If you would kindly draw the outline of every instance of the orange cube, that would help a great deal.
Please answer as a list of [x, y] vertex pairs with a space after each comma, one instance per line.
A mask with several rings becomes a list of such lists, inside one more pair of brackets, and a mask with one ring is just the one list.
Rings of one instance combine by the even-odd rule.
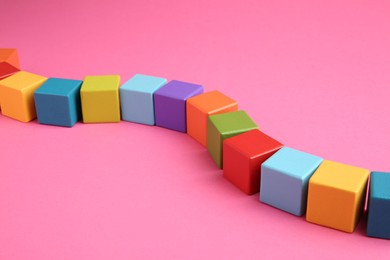
[[356, 167], [331, 161], [325, 160], [313, 174], [309, 181], [307, 209], [306, 218], [309, 222], [347, 232], [353, 232], [358, 223], [361, 215], [363, 214], [367, 184], [370, 171], [366, 169]]
[[7, 48], [2, 48], [4, 49], [0, 49], [0, 62], [5, 62], [11, 65], [16, 68], [20, 69], [18, 54], [17, 49]]
[[0, 80], [9, 76], [19, 71], [20, 69], [18, 55], [18, 53], [16, 49], [0, 49]]
[[3, 115], [4, 115], [23, 122], [28, 122], [32, 120], [36, 117], [36, 113], [34, 99], [34, 91], [42, 85], [47, 79], [46, 77], [23, 71], [20, 71], [0, 81], [0, 89], [1, 111]]
[[208, 116], [218, 114], [229, 112], [237, 111], [238, 107], [237, 102], [218, 91], [212, 91], [206, 93], [195, 96], [187, 99], [186, 106], [186, 111], [187, 133], [201, 144], [207, 148], [207, 128]]

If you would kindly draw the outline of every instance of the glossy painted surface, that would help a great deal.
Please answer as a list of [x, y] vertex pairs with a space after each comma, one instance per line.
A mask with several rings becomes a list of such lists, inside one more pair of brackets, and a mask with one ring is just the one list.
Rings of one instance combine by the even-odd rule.
[[254, 129], [259, 129], [255, 122], [251, 119], [245, 111], [240, 110], [222, 114], [212, 115], [208, 117], [207, 134], [207, 140], [208, 138], [207, 147], [208, 151], [214, 161], [219, 168], [223, 168], [223, 143], [226, 139], [234, 136]]
[[260, 200], [265, 203], [298, 216], [302, 216], [306, 211], [308, 184], [310, 178], [314, 172], [323, 161], [320, 157], [287, 147], [283, 147], [261, 165], [261, 177]]
[[7, 63], [15, 68], [20, 69], [19, 57], [17, 49], [13, 48], [4, 48], [0, 47], [0, 64], [1, 62], [5, 62]]
[[259, 192], [260, 188], [261, 164], [265, 161], [283, 146], [280, 142], [276, 140], [256, 129], [232, 137], [227, 139], [223, 142], [223, 176], [229, 181], [240, 189], [246, 194], [251, 195]]
[[32, 73], [24, 71], [20, 71], [0, 81], [0, 91], [1, 109], [1, 113], [4, 115], [23, 122], [28, 122], [36, 118], [36, 113], [34, 101], [34, 91], [42, 85], [47, 79], [46, 77], [42, 76]]
[[370, 176], [370, 188], [368, 210], [367, 235], [374, 237], [390, 239], [390, 172], [372, 172]]
[[237, 102], [218, 91], [214, 90], [188, 99], [186, 105], [187, 133], [201, 144], [207, 148], [207, 130], [208, 116], [218, 114], [235, 111], [239, 108]]
[[120, 113], [120, 101], [119, 99], [120, 75], [105, 75], [103, 76], [86, 76], [83, 81], [80, 92], [81, 98], [82, 113], [83, 123], [108, 123], [119, 122], [121, 118]]
[[81, 117], [80, 90], [82, 82], [81, 80], [76, 80], [57, 78], [49, 78], [46, 82], [39, 87], [34, 93], [34, 101], [37, 114], [38, 122], [42, 124], [45, 124], [70, 127], [74, 125]]
[[153, 94], [166, 83], [166, 79], [164, 78], [157, 77], [146, 75], [137, 74], [125, 83], [120, 87], [120, 92], [121, 110], [122, 120], [144, 124], [150, 125], [154, 125], [155, 123], [154, 109]]
[[159, 89], [154, 93], [154, 101], [155, 117], [156, 125], [162, 127], [181, 132], [185, 133], [187, 131], [186, 124], [186, 100], [189, 98], [203, 93], [203, 86], [196, 84], [181, 81], [173, 80], [165, 85]]
[[306, 218], [307, 221], [332, 228], [347, 232], [353, 232], [355, 229], [364, 211], [367, 183], [370, 172], [366, 169], [327, 160], [324, 160], [311, 177], [309, 181], [308, 196]]

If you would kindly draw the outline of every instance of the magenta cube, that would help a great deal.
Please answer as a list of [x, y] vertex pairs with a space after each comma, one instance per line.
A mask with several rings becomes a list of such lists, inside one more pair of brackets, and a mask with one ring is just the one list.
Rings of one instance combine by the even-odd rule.
[[186, 100], [193, 96], [198, 95], [203, 93], [203, 87], [200, 85], [185, 82], [173, 80], [168, 83], [159, 89], [154, 93], [154, 97], [155, 121], [156, 125], [162, 127], [181, 132], [186, 132]]

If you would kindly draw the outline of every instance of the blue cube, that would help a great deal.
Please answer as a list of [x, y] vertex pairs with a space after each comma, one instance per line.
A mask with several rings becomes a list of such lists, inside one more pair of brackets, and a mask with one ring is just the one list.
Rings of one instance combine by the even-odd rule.
[[260, 201], [282, 210], [301, 217], [306, 211], [308, 187], [308, 183], [311, 176], [323, 161], [323, 159], [319, 157], [287, 147], [283, 147], [277, 152], [262, 164], [261, 169]]
[[71, 127], [81, 118], [80, 94], [80, 90], [82, 82], [81, 80], [76, 80], [57, 78], [49, 78], [46, 82], [39, 87], [34, 93], [34, 98], [38, 121], [39, 123], [44, 124], [60, 126]]
[[137, 74], [120, 87], [120, 95], [122, 115], [122, 120], [127, 121], [139, 123], [149, 125], [155, 125], [154, 107], [153, 94], [167, 82], [166, 78], [162, 78], [151, 76]]
[[368, 213], [367, 234], [368, 236], [382, 238], [390, 239], [390, 173], [380, 172], [372, 172], [370, 179], [370, 187], [368, 207]]

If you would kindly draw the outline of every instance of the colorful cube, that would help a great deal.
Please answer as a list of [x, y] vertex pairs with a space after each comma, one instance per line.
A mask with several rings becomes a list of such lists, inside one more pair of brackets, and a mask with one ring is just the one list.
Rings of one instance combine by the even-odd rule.
[[39, 75], [24, 71], [20, 71], [0, 81], [0, 91], [1, 111], [3, 115], [13, 118], [22, 122], [28, 122], [32, 120], [36, 117], [36, 113], [34, 101], [34, 94], [35, 90], [41, 86], [47, 79], [47, 78]]
[[218, 91], [212, 91], [206, 93], [195, 96], [188, 99], [186, 104], [187, 122], [187, 133], [201, 144], [207, 148], [207, 128], [208, 116], [218, 114], [229, 112], [237, 111], [238, 107], [237, 102]]
[[155, 125], [154, 105], [153, 98], [153, 94], [166, 83], [166, 79], [162, 78], [138, 74], [132, 78], [122, 85], [120, 89], [120, 94], [122, 117], [123, 120], [133, 122], [149, 125]]
[[298, 216], [302, 216], [306, 212], [308, 185], [309, 179], [322, 162], [322, 158], [284, 146], [261, 165], [261, 173], [260, 201], [277, 208]]
[[225, 140], [223, 144], [223, 176], [229, 181], [245, 193], [251, 195], [259, 192], [260, 186], [261, 164], [284, 145], [260, 131], [256, 129], [235, 136]]
[[80, 80], [76, 80], [56, 78], [50, 78], [34, 92], [35, 105], [37, 114], [38, 122], [42, 124], [54, 125], [59, 126], [72, 127], [81, 117], [80, 92], [82, 81]]
[[309, 222], [339, 230], [347, 232], [353, 232], [363, 212], [364, 208], [367, 184], [368, 178], [370, 173], [369, 170], [331, 161], [324, 160], [309, 180], [306, 220]]
[[106, 75], [102, 76], [86, 76], [80, 89], [83, 123], [101, 123], [120, 122], [120, 108], [119, 95], [120, 75]]
[[19, 71], [19, 69], [5, 62], [0, 62], [0, 80], [10, 76]]
[[380, 172], [371, 172], [368, 208], [368, 213], [367, 234], [368, 236], [381, 238], [390, 239], [390, 173]]
[[212, 115], [208, 117], [207, 136], [207, 145], [208, 151], [215, 162], [220, 169], [223, 165], [223, 151], [222, 149], [224, 140], [234, 136], [254, 129], [258, 129], [258, 127], [254, 121], [247, 115], [245, 111], [238, 111], [230, 112], [222, 114]]
[[184, 82], [175, 80], [173, 80], [168, 83], [159, 89], [154, 93], [155, 121], [156, 125], [158, 126], [185, 133], [187, 129], [186, 126], [186, 100], [191, 97], [203, 93], [203, 87], [199, 85]]
[[0, 49], [0, 80], [9, 76], [19, 71], [20, 69], [19, 61], [18, 57], [18, 53], [16, 49]]

